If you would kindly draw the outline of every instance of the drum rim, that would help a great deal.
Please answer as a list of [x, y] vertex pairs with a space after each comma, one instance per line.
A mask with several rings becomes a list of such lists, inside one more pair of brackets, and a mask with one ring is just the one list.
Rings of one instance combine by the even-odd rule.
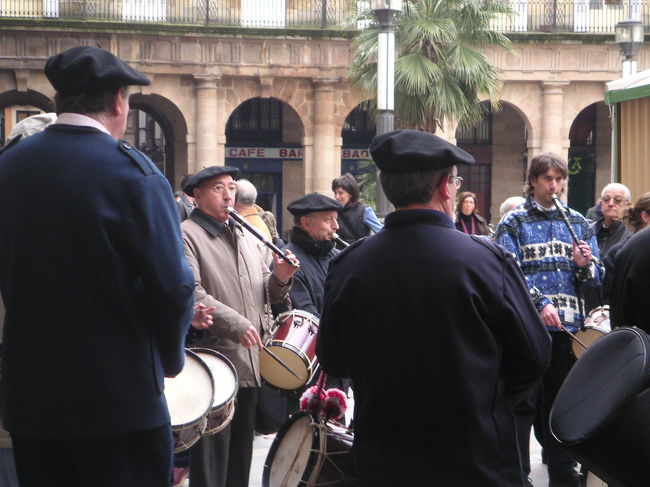
[[[208, 409], [198, 418], [194, 420], [189, 422], [176, 425], [171, 424], [171, 412], [169, 411], [169, 407], [166, 396], [164, 394], [164, 386], [163, 388], [163, 396], [165, 397], [165, 401], [170, 418], [170, 426], [174, 429], [182, 429], [187, 426], [190, 426], [195, 424], [201, 419], [206, 417], [208, 413], [212, 410], [212, 405], [214, 398], [214, 390], [210, 399], [210, 404]], [[210, 378], [212, 384], [214, 389], [214, 378], [208, 366], [197, 354], [186, 348], [185, 351], [187, 353], [198, 361], [201, 366], [206, 370]]]
[[296, 309], [297, 310], [286, 311], [278, 315], [274, 321], [274, 323], [281, 321], [286, 317], [292, 315], [303, 315], [308, 318], [314, 321], [319, 325], [319, 319], [313, 314], [304, 310]]
[[[223, 354], [215, 350], [204, 347], [191, 347], [190, 350], [196, 351], [196, 354], [201, 353], [206, 353], [217, 357], [224, 360], [234, 374], [235, 380], [235, 388], [232, 395], [223, 403], [216, 405], [214, 403], [214, 392], [213, 395], [213, 402], [207, 414], [208, 415], [216, 409], [220, 409], [227, 406], [230, 403], [235, 401], [239, 390], [239, 379], [237, 371], [231, 361]], [[217, 388], [216, 385], [213, 376], [213, 387]]]
[[287, 421], [282, 425], [273, 441], [266, 458], [263, 469], [262, 486], [269, 487], [271, 467], [279, 446], [286, 433], [293, 424], [299, 419], [308, 415], [311, 421], [312, 439], [311, 447], [305, 470], [302, 474], [301, 478], [301, 482], [307, 483], [317, 461], [316, 452], [319, 451], [320, 441], [320, 430], [312, 426], [318, 423], [319, 419], [315, 414], [309, 411], [300, 411], [290, 415]]

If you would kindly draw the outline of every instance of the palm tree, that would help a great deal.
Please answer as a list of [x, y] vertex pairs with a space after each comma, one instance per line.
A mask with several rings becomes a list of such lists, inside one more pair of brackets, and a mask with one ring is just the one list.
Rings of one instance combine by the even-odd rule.
[[[446, 120], [458, 120], [470, 126], [479, 122], [485, 114], [485, 105], [480, 104], [479, 96], [484, 95], [496, 109], [498, 105], [498, 71], [477, 48], [497, 45], [507, 49], [512, 48], [509, 39], [502, 34], [490, 30], [490, 21], [500, 14], [513, 15], [512, 9], [503, 1], [477, 0], [411, 0], [404, 2], [402, 14], [396, 26], [395, 96], [396, 100], [396, 117], [402, 127], [419, 128], [433, 132]], [[368, 28], [359, 32], [355, 39], [356, 49], [348, 78], [371, 99], [375, 99], [377, 78], [378, 25], [371, 21]], [[364, 17], [355, 20], [368, 22], [369, 12]]]

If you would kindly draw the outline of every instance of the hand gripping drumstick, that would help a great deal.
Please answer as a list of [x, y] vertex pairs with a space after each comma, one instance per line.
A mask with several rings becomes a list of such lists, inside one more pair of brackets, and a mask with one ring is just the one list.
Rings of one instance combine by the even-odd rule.
[[269, 249], [275, 253], [284, 260], [290, 264], [295, 267], [300, 267], [290, 259], [289, 259], [285, 253], [271, 242], [264, 237], [255, 227], [250, 224], [243, 218], [237, 213], [235, 209], [231, 207], [227, 207], [226, 209], [230, 217], [243, 226], [256, 237], [264, 243]]

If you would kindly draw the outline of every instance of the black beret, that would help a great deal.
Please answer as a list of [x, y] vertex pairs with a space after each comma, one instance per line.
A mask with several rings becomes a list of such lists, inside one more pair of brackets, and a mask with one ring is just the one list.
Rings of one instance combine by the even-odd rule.
[[44, 71], [48, 79], [57, 92], [64, 94], [73, 94], [90, 93], [119, 88], [131, 85], [148, 85], [152, 82], [143, 74], [128, 65], [107, 50], [94, 46], [77, 46], [53, 56], [47, 60]]
[[302, 216], [313, 212], [326, 211], [339, 211], [344, 208], [338, 201], [318, 193], [311, 193], [300, 198], [294, 201], [287, 206], [287, 210], [295, 216]]
[[437, 170], [459, 164], [475, 164], [475, 158], [463, 150], [439, 137], [427, 132], [412, 130], [399, 130], [375, 136], [372, 140], [369, 149], [378, 168], [388, 173], [402, 173], [426, 170]]
[[234, 179], [238, 177], [240, 172], [238, 168], [230, 166], [212, 166], [206, 168], [191, 176], [185, 185], [182, 189], [188, 196], [193, 196], [193, 191], [202, 183], [207, 180], [223, 174], [230, 174]]

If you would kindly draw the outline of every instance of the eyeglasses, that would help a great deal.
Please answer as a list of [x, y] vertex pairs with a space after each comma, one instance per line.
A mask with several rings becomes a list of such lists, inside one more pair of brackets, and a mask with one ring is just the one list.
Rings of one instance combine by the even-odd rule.
[[625, 201], [623, 198], [619, 197], [603, 196], [605, 197], [601, 197], [601, 200], [606, 203], [613, 199], [614, 204], [619, 205], [620, 205]]
[[238, 189], [238, 185], [234, 184], [227, 185], [221, 184], [217, 184], [215, 185], [210, 187], [210, 189], [214, 191], [216, 193], [221, 194], [225, 192], [226, 190], [231, 193], [235, 193]]
[[461, 187], [462, 183], [464, 180], [462, 177], [458, 176], [450, 176], [449, 179], [449, 184], [455, 184], [455, 185], [457, 189]]

